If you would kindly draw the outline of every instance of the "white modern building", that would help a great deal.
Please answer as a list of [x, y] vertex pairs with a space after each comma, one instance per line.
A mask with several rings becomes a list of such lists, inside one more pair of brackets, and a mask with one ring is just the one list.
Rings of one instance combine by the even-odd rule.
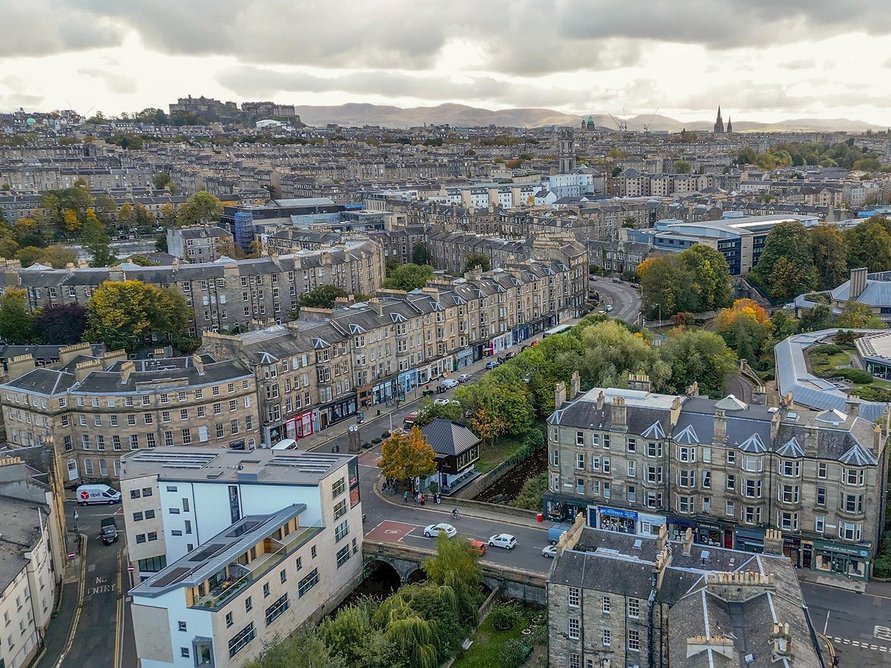
[[266, 450], [213, 452], [185, 447], [133, 453], [123, 459], [122, 492], [130, 562], [136, 566], [142, 581], [129, 592], [133, 598], [132, 614], [138, 654], [143, 668], [242, 666], [259, 654], [265, 643], [288, 634], [304, 622], [340, 601], [356, 584], [362, 573], [362, 539], [357, 457], [349, 455]]

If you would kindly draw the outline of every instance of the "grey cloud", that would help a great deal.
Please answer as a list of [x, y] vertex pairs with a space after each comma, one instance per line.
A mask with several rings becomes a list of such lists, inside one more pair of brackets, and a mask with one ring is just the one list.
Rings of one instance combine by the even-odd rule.
[[81, 8], [75, 3], [56, 3], [45, 0], [33, 0], [26, 3], [22, 2], [14, 4], [10, 2], [0, 3], [0, 57], [17, 56], [39, 56], [121, 44], [121, 35], [110, 19]]
[[[882, 93], [870, 94], [853, 86], [843, 85], [835, 85], [831, 94], [820, 92], [792, 92], [792, 85], [772, 84], [750, 81], [737, 81], [720, 86], [713, 86], [697, 94], [673, 101], [671, 106], [681, 108], [706, 109], [720, 104], [725, 111], [725, 115], [732, 114], [735, 119], [739, 117], [737, 112], [756, 111], [798, 111], [811, 113], [818, 110], [846, 107], [871, 106], [877, 108], [891, 106], [891, 94]], [[827, 80], [810, 80], [806, 82], [819, 86], [824, 85]]]
[[80, 74], [102, 80], [110, 92], [118, 94], [132, 94], [138, 92], [138, 86], [136, 80], [131, 76], [110, 70], [95, 68], [84, 68], [78, 71]]
[[78, 0], [77, 7], [88, 7], [96, 16], [109, 17], [139, 32], [149, 46], [171, 54], [230, 54], [243, 62], [327, 67], [401, 69], [426, 69], [433, 63], [440, 49], [452, 39], [465, 39], [481, 46], [486, 54], [478, 70], [533, 74], [558, 71], [610, 69], [637, 63], [647, 43], [655, 41], [702, 45], [715, 50], [747, 46], [765, 46], [854, 31], [884, 34], [891, 32], [891, 15], [884, 0], [678, 0], [502, 0], [434, 2], [387, 0], [340, 2], [333, 0], [251, 0], [154, 0], [150, 2], [111, 2], [107, 0]]
[[434, 101], [462, 100], [467, 101], [486, 101], [512, 105], [527, 105], [534, 99], [536, 106], [560, 106], [578, 102], [579, 93], [561, 88], [548, 88], [506, 81], [487, 76], [475, 76], [463, 81], [455, 81], [439, 76], [374, 71], [358, 72], [331, 77], [321, 77], [299, 71], [285, 72], [257, 67], [245, 66], [228, 70], [218, 76], [218, 81], [237, 95], [243, 97], [274, 97], [277, 93], [294, 92], [324, 92], [335, 91], [361, 95], [379, 95], [385, 97], [411, 97]]

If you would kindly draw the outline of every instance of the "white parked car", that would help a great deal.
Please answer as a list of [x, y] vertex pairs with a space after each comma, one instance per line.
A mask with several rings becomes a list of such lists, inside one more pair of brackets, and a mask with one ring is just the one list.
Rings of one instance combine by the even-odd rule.
[[434, 399], [434, 405], [443, 406], [448, 405], [451, 401], [447, 398], [443, 398], [442, 397]]
[[465, 373], [460, 375], [458, 379], [459, 383], [463, 383], [468, 381], [471, 380], [471, 375], [467, 373]]
[[492, 536], [491, 536], [488, 541], [489, 546], [498, 547], [509, 550], [514, 548], [517, 544], [515, 537], [509, 534], [504, 533]]
[[440, 386], [445, 389], [451, 389], [458, 386], [459, 381], [454, 379], [445, 379], [441, 381]]
[[557, 554], [557, 546], [555, 545], [549, 544], [542, 549], [541, 553], [543, 557], [550, 558], [555, 558]]
[[436, 524], [432, 524], [425, 527], [423, 533], [425, 537], [429, 538], [438, 536], [441, 533], [445, 533], [449, 539], [453, 537], [458, 533], [454, 526], [446, 523], [438, 523]]

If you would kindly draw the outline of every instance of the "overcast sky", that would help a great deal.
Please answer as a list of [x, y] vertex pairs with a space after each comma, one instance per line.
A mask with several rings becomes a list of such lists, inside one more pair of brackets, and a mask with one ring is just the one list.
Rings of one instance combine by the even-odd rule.
[[166, 104], [188, 94], [236, 100], [268, 99], [297, 104], [365, 102], [411, 106], [455, 102], [488, 108], [547, 107], [571, 113], [662, 114], [685, 120], [711, 119], [718, 104], [735, 120], [767, 121], [806, 117], [844, 117], [891, 125], [891, 0], [321, 0], [0, 0], [0, 109], [71, 109], [112, 114]]

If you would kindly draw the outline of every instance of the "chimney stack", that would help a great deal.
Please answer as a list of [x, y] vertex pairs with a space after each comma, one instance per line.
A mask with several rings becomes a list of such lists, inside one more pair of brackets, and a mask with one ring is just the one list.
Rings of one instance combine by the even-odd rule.
[[685, 531], [682, 549], [682, 554], [685, 556], [690, 556], [692, 548], [693, 540], [693, 533], [692, 528], [688, 527]]
[[555, 410], [559, 409], [566, 401], [566, 386], [565, 382], [561, 381], [556, 384], [555, 389]]
[[844, 404], [844, 411], [846, 415], [854, 417], [859, 416], [861, 403], [860, 399], [854, 396], [848, 396]]
[[611, 428], [619, 431], [623, 431], [627, 429], [627, 409], [625, 399], [621, 396], [612, 398], [611, 411]]
[[713, 423], [713, 442], [716, 444], [722, 444], [726, 441], [727, 435], [727, 424], [726, 415], [724, 409], [715, 409], [715, 413]]
[[193, 354], [191, 358], [194, 367], [199, 375], [204, 375], [205, 371], [204, 366], [204, 361], [202, 357], [197, 354]]
[[573, 399], [579, 395], [580, 389], [580, 377], [579, 373], [576, 369], [572, 374], [570, 384], [571, 391], [570, 398]]
[[699, 397], [699, 386], [697, 381], [694, 381], [691, 385], [686, 388], [686, 394], [691, 397]]
[[596, 405], [598, 410], [602, 410], [604, 405], [604, 393], [601, 389], [598, 393], [597, 397], [597, 401]]
[[765, 554], [783, 555], [783, 537], [781, 531], [774, 529], [767, 529], [765, 533], [763, 550]]
[[651, 392], [651, 382], [647, 374], [638, 374], [634, 373], [629, 375], [629, 389], [646, 392]]

